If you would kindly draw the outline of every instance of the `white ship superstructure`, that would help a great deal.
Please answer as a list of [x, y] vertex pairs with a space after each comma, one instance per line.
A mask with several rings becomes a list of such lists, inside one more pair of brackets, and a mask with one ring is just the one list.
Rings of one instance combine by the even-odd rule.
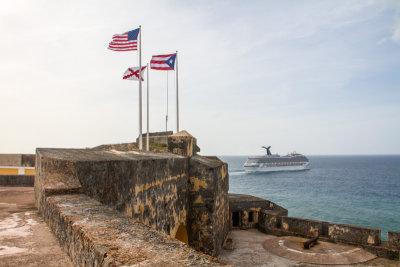
[[265, 148], [267, 153], [263, 156], [257, 156], [249, 157], [247, 161], [245, 162], [244, 167], [245, 171], [254, 172], [262, 172], [285, 171], [294, 171], [307, 169], [309, 162], [306, 156], [294, 152], [284, 156], [280, 156], [279, 154], [272, 155], [270, 151], [270, 146]]

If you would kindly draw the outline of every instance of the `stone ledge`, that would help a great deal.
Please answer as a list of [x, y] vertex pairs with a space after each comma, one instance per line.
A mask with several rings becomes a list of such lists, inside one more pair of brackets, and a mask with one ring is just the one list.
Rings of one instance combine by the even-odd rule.
[[60, 244], [67, 252], [76, 266], [115, 266], [139, 264], [141, 266], [224, 266], [217, 259], [197, 252], [183, 243], [164, 234], [158, 232], [132, 219], [127, 218], [116, 211], [82, 194], [60, 195], [47, 197], [44, 212], [44, 217], [52, 230], [59, 240]]
[[381, 241], [381, 231], [378, 229], [349, 225], [341, 224], [329, 223], [328, 228], [328, 236], [332, 241], [358, 245], [371, 245], [375, 246], [380, 245]]
[[0, 186], [22, 186], [33, 187], [34, 185], [34, 175], [0, 175]]
[[298, 235], [308, 237], [316, 237], [322, 235], [323, 226], [323, 222], [314, 220], [300, 218], [283, 216], [281, 221], [283, 230], [288, 232], [292, 234], [293, 235]]

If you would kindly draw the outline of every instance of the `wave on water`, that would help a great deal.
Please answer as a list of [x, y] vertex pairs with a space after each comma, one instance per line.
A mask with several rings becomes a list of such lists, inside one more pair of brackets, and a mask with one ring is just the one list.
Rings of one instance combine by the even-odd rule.
[[246, 172], [243, 168], [243, 170], [233, 170], [229, 171], [229, 175], [231, 176], [242, 175], [246, 174]]

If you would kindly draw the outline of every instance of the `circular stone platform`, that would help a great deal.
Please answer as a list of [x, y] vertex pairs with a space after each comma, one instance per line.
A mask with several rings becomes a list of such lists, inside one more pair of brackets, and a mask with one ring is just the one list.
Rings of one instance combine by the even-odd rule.
[[321, 264], [352, 264], [364, 262], [371, 260], [377, 257], [377, 256], [360, 248], [340, 244], [318, 241], [318, 244], [307, 250], [303, 248], [303, 243], [309, 239], [299, 237], [290, 236], [286, 237], [279, 237], [267, 240], [263, 244], [264, 249], [265, 249], [272, 253], [285, 258], [306, 263]]

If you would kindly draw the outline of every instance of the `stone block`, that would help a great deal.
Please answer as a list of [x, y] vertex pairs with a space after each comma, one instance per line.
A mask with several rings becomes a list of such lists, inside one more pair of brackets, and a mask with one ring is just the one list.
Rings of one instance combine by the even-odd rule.
[[358, 245], [372, 245], [376, 246], [381, 244], [381, 231], [378, 229], [362, 227], [350, 225], [329, 223], [328, 228], [328, 235], [329, 239], [335, 242], [339, 242]]
[[181, 131], [172, 135], [168, 136], [168, 151], [172, 153], [187, 157], [190, 157], [196, 155], [196, 153], [200, 151], [200, 150], [197, 146], [197, 142], [196, 138], [195, 138], [187, 132], [185, 131]]
[[267, 233], [271, 230], [275, 229], [279, 229], [281, 226], [282, 221], [282, 217], [283, 215], [287, 215], [287, 211], [286, 213], [282, 213], [281, 211], [267, 210], [261, 210], [260, 214], [259, 215], [259, 229], [262, 231]]
[[387, 235], [387, 239], [388, 245], [389, 247], [393, 247], [399, 249], [400, 249], [400, 232], [398, 232], [388, 231]]
[[323, 226], [323, 222], [321, 221], [312, 220], [300, 218], [290, 217], [283, 216], [281, 226], [282, 230], [289, 232], [295, 235], [299, 235], [309, 237], [316, 237], [322, 235]]
[[[259, 227], [260, 216], [266, 216], [260, 214], [261, 210], [279, 210], [278, 214], [285, 213], [287, 216], [287, 210], [279, 206], [274, 203], [267, 200], [249, 195], [239, 194], [229, 194], [230, 223], [230, 227], [238, 227], [241, 229], [255, 228]], [[237, 223], [239, 225], [233, 225]], [[238, 220], [238, 222], [235, 221]]]
[[189, 244], [194, 248], [210, 255], [218, 255], [229, 230], [229, 204], [228, 193], [229, 181], [227, 164], [215, 157], [208, 157], [194, 156], [190, 158], [189, 181], [189, 204], [188, 223], [190, 226], [188, 230], [189, 240]]
[[182, 242], [171, 238], [167, 235], [156, 231], [135, 220], [122, 215], [113, 209], [94, 200], [82, 194], [64, 195], [51, 196], [46, 199], [45, 220], [73, 262], [74, 266], [194, 266], [223, 266], [216, 259], [197, 252]]

